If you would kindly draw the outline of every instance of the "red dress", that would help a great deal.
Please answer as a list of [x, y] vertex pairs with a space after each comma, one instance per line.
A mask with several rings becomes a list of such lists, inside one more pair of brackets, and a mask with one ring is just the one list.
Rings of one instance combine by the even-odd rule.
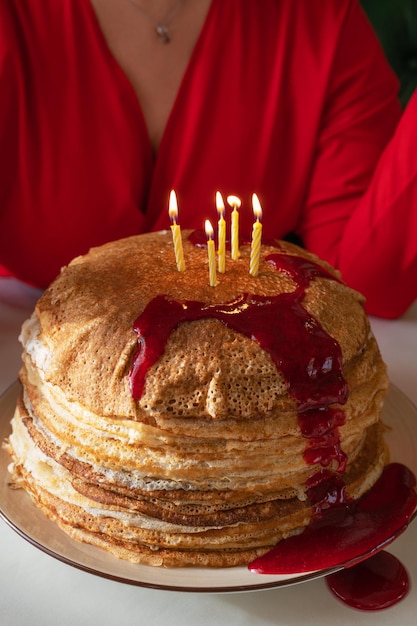
[[[395, 196], [387, 203], [392, 187], [403, 180], [403, 173], [364, 195], [381, 152], [394, 131], [400, 115], [396, 78], [387, 66], [378, 43], [356, 0], [213, 0], [169, 118], [156, 159], [154, 159], [143, 115], [133, 88], [109, 50], [89, 0], [0, 0], [0, 261], [4, 272], [44, 288], [70, 259], [106, 241], [141, 232], [169, 228], [168, 199], [170, 188], [177, 191], [181, 227], [202, 229], [206, 218], [216, 221], [215, 190], [242, 197], [241, 230], [249, 232], [253, 220], [249, 196], [256, 191], [263, 207], [264, 236], [282, 237], [291, 231], [299, 234], [306, 246], [339, 267], [347, 281], [367, 294], [370, 312], [391, 317], [401, 314], [417, 294], [398, 278], [394, 257], [405, 271], [416, 268], [416, 236], [406, 258], [400, 239], [405, 231], [392, 228], [400, 214], [405, 226], [411, 219], [409, 204], [394, 212]], [[381, 297], [374, 277], [380, 275], [382, 266], [386, 289]]]

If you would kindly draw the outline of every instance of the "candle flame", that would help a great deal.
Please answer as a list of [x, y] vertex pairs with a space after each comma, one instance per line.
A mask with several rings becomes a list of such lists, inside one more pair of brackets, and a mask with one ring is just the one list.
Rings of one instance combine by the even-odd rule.
[[210, 239], [212, 239], [214, 234], [214, 231], [210, 221], [206, 219], [205, 224], [205, 230], [206, 236]]
[[234, 208], [240, 208], [241, 204], [241, 200], [236, 196], [232, 195], [230, 195], [227, 197], [227, 201], [230, 206]]
[[218, 190], [216, 193], [216, 207], [218, 212], [221, 217], [223, 217], [225, 212], [225, 207], [222, 195], [221, 194]]
[[178, 206], [177, 201], [176, 194], [174, 190], [171, 190], [169, 198], [169, 215], [173, 224], [176, 224], [176, 222], [178, 215]]
[[256, 193], [253, 193], [252, 198], [252, 200], [253, 212], [256, 219], [259, 220], [262, 218], [262, 208], [260, 202]]

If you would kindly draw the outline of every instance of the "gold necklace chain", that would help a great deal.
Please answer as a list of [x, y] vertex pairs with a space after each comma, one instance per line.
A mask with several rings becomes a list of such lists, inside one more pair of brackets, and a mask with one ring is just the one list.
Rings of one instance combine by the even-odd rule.
[[128, 0], [132, 5], [144, 15], [153, 25], [155, 31], [157, 35], [161, 42], [165, 44], [170, 43], [171, 39], [169, 27], [172, 22], [182, 6], [185, 0], [179, 0], [176, 5], [170, 13], [164, 18], [160, 20], [155, 19], [141, 6], [132, 0]]

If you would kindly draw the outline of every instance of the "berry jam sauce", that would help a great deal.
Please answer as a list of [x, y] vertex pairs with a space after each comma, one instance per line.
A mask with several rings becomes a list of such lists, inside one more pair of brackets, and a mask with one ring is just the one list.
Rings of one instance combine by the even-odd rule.
[[387, 552], [382, 551], [351, 568], [347, 568], [327, 576], [326, 581], [329, 590], [340, 600], [345, 604], [356, 609], [366, 611], [374, 611], [389, 608], [404, 598], [410, 589], [410, 584], [407, 571], [394, 555]]
[[[414, 475], [401, 464], [389, 464], [374, 487], [356, 502], [349, 501], [342, 476], [346, 468], [346, 457], [340, 446], [339, 427], [346, 421], [342, 406], [347, 401], [349, 390], [342, 372], [342, 356], [340, 346], [302, 305], [306, 290], [315, 277], [338, 280], [324, 268], [306, 259], [279, 251], [266, 257], [266, 261], [277, 270], [291, 276], [296, 287], [293, 292], [268, 297], [243, 293], [234, 301], [223, 304], [211, 304], [195, 301], [176, 302], [161, 295], [151, 300], [133, 325], [139, 339], [130, 374], [131, 395], [137, 400], [142, 396], [147, 371], [162, 356], [169, 336], [180, 323], [208, 318], [216, 319], [235, 331], [257, 342], [269, 355], [286, 382], [288, 392], [296, 402], [299, 427], [306, 440], [305, 463], [321, 466], [307, 482], [307, 494], [314, 510], [311, 524], [299, 535], [282, 541], [271, 551], [249, 564], [249, 569], [255, 573], [276, 574], [300, 573], [336, 567], [341, 563], [349, 563], [349, 568], [328, 576], [328, 585], [338, 598], [357, 608], [383, 608], [402, 598], [408, 588], [408, 577], [400, 564], [393, 566], [395, 558], [379, 552], [405, 529], [417, 505]], [[378, 599], [369, 572], [372, 566], [377, 570], [383, 566], [384, 571], [373, 577], [375, 589], [379, 587], [381, 578], [386, 581], [385, 590]], [[362, 597], [354, 590], [352, 580], [366, 575], [369, 582]], [[194, 232], [189, 239], [197, 247], [206, 245], [205, 239]], [[363, 555], [377, 555], [362, 564]], [[361, 592], [366, 587], [358, 582]]]
[[325, 506], [319, 505], [310, 524], [301, 534], [282, 541], [265, 555], [249, 563], [249, 569], [254, 572], [268, 574], [288, 574], [322, 570], [335, 567], [342, 563], [352, 566], [363, 560], [365, 555], [375, 554], [390, 543], [405, 530], [417, 505], [416, 482], [413, 474], [409, 469], [399, 463], [392, 463], [386, 466], [380, 478], [371, 489], [356, 501], [351, 501], [345, 497], [342, 481], [334, 483], [334, 478], [329, 477], [331, 487], [325, 497]]
[[[131, 391], [134, 398], [139, 399], [142, 394], [147, 371], [161, 356], [171, 333], [180, 323], [208, 318], [218, 319], [230, 328], [256, 341], [267, 352], [286, 381], [289, 392], [297, 401], [299, 411], [310, 409], [316, 410], [316, 422], [324, 426], [327, 416], [317, 410], [336, 402], [345, 403], [349, 391], [342, 375], [342, 356], [339, 344], [323, 330], [315, 318], [304, 309], [301, 302], [306, 287], [314, 276], [333, 278], [326, 270], [299, 257], [292, 257], [291, 263], [285, 254], [273, 254], [269, 260], [277, 269], [282, 267], [295, 278], [297, 286], [296, 291], [275, 296], [264, 296], [243, 294], [234, 301], [224, 304], [210, 304], [194, 301], [177, 302], [162, 295], [152, 299], [134, 323], [134, 330], [139, 336], [138, 347], [130, 374]], [[303, 351], [298, 351], [293, 347], [303, 345]], [[329, 416], [328, 426], [336, 421]], [[311, 428], [310, 437], [314, 436]]]

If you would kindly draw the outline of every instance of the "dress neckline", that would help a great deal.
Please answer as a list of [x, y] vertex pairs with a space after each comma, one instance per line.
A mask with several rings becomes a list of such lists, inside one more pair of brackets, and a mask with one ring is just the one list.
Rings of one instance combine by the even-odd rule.
[[120, 88], [124, 90], [124, 96], [133, 101], [143, 128], [143, 137], [146, 137], [148, 155], [154, 165], [155, 170], [162, 158], [167, 142], [166, 138], [169, 133], [170, 127], [175, 124], [176, 112], [187, 89], [187, 84], [193, 73], [199, 57], [199, 51], [203, 44], [212, 21], [214, 17], [215, 10], [218, 4], [217, 0], [211, 0], [207, 13], [190, 56], [188, 63], [180, 80], [177, 92], [173, 101], [172, 107], [168, 115], [156, 153], [153, 149], [149, 131], [141, 103], [134, 88], [131, 81], [122, 67], [114, 55], [107, 41], [99, 22], [98, 17], [90, 0], [87, 0], [88, 9], [87, 12], [94, 28], [100, 48], [107, 64], [113, 68], [118, 80]]

